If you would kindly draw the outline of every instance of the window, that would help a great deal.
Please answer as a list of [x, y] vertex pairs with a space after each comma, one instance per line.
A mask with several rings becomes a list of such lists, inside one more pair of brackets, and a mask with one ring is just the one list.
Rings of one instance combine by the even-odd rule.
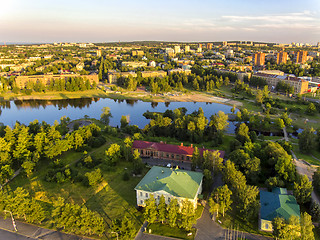
[[143, 194], [141, 191], [140, 194], [141, 198]]
[[166, 158], [169, 158], [169, 154], [165, 155], [168, 157]]
[[141, 200], [140, 203], [143, 204], [143, 202], [145, 201]]
[[168, 197], [168, 201], [170, 204], [171, 199], [172, 198]]
[[269, 229], [269, 224], [265, 224], [265, 229]]
[[171, 158], [174, 159], [174, 154], [173, 155], [172, 153]]
[[182, 154], [181, 159], [184, 160], [184, 156]]
[[160, 195], [157, 196], [158, 200], [160, 200]]
[[145, 197], [148, 197], [148, 193], [145, 193]]
[[180, 160], [178, 159], [180, 159], [180, 155], [176, 155], [176, 159]]

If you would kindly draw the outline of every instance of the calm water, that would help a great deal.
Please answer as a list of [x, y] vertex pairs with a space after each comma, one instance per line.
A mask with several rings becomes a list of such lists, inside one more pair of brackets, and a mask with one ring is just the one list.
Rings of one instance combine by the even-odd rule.
[[[136, 100], [119, 100], [95, 98], [90, 99], [81, 99], [59, 100], [50, 101], [42, 100], [15, 101], [5, 102], [0, 102], [1, 106], [0, 122], [6, 125], [13, 126], [17, 120], [21, 123], [28, 124], [36, 119], [40, 122], [44, 121], [48, 123], [53, 124], [55, 120], [60, 120], [61, 116], [66, 116], [73, 120], [76, 119], [83, 118], [86, 114], [91, 118], [95, 118], [99, 119], [102, 112], [102, 107], [109, 107], [113, 116], [110, 121], [110, 126], [120, 126], [120, 120], [122, 115], [130, 115], [130, 124], [137, 125], [142, 128], [150, 121], [141, 115], [148, 110], [150, 111], [163, 112], [168, 109], [172, 110], [180, 107], [184, 107], [188, 110], [187, 113], [191, 113], [201, 107], [203, 110], [206, 117], [208, 118], [219, 111], [222, 111], [226, 113], [231, 113], [231, 106], [215, 103], [195, 102], [183, 102], [153, 103]], [[230, 126], [228, 132], [234, 132], [235, 126], [230, 121]]]

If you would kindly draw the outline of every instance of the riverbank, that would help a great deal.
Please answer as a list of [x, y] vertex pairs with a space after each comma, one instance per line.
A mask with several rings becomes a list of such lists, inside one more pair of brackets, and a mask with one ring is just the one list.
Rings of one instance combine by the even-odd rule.
[[32, 93], [31, 95], [27, 95], [8, 93], [1, 94], [0, 97], [3, 101], [20, 100], [64, 100], [68, 99], [91, 98], [107, 98], [125, 100], [140, 100], [146, 102], [205, 102], [220, 103], [238, 107], [242, 106], [242, 102], [226, 98], [217, 97], [206, 93], [196, 92], [181, 93], [181, 92], [158, 94], [152, 94], [146, 91], [128, 91], [124, 92], [116, 91], [104, 91], [100, 89], [94, 90], [89, 90], [78, 92], [56, 92], [36, 93]]

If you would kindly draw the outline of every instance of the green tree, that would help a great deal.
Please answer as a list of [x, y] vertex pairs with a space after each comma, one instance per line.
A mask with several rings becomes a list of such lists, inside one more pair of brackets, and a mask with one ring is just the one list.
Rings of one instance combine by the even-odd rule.
[[150, 223], [154, 223], [157, 219], [157, 208], [155, 199], [153, 195], [154, 194], [150, 194], [149, 199], [148, 198], [145, 202], [146, 204], [144, 214], [145, 219]]
[[162, 195], [161, 195], [157, 209], [158, 209], [158, 219], [163, 225], [163, 223], [166, 219], [167, 215], [167, 207], [165, 201], [165, 197]]
[[119, 162], [121, 155], [120, 146], [117, 144], [111, 144], [109, 148], [108, 149], [105, 153], [106, 153], [106, 157], [107, 163], [111, 165], [115, 165], [118, 161]]
[[107, 125], [109, 125], [110, 119], [112, 116], [111, 111], [110, 113], [110, 109], [109, 107], [105, 107], [102, 109], [102, 113], [100, 117], [100, 121]]
[[129, 115], [124, 116], [123, 114], [120, 120], [121, 127], [122, 129], [129, 125]]
[[226, 211], [230, 210], [231, 209], [231, 205], [233, 201], [231, 199], [232, 192], [229, 189], [227, 185], [223, 185], [225, 186], [218, 187], [214, 192], [213, 195], [219, 205], [219, 212], [222, 213], [223, 217], [224, 217]]
[[200, 157], [201, 159], [199, 151], [197, 147], [194, 147], [194, 149], [192, 157], [192, 169], [195, 170], [197, 166], [201, 166], [201, 162]]
[[181, 215], [181, 219], [180, 228], [183, 228], [187, 230], [188, 231], [190, 231], [193, 225], [196, 221], [195, 214], [195, 209], [193, 204], [191, 201], [185, 200], [182, 204]]
[[314, 104], [315, 103], [309, 103], [308, 107], [307, 108], [306, 113], [309, 115], [315, 115], [317, 112], [317, 110]]
[[315, 132], [313, 128], [305, 128], [299, 135], [299, 150], [304, 153], [308, 153], [315, 148], [316, 140], [316, 136], [314, 132]]
[[179, 209], [179, 205], [178, 204], [177, 199], [173, 198], [175, 199], [172, 199], [167, 207], [168, 217], [168, 222], [170, 227], [175, 227], [176, 225]]
[[293, 192], [295, 197], [296, 197], [298, 203], [303, 205], [311, 201], [311, 194], [313, 190], [312, 182], [310, 181], [306, 175], [304, 175], [298, 177], [298, 181], [296, 182], [294, 182], [294, 188]]
[[236, 135], [236, 139], [240, 141], [243, 145], [246, 142], [250, 141], [249, 130], [248, 126], [244, 123], [241, 123], [237, 131]]
[[134, 239], [136, 232], [136, 231], [135, 227], [128, 214], [125, 214], [125, 215], [121, 222], [120, 233], [121, 239], [125, 239], [127, 240]]
[[314, 234], [313, 232], [314, 226], [312, 222], [311, 216], [306, 212], [303, 212], [301, 216], [301, 223], [300, 221], [301, 227], [301, 240], [315, 240]]
[[141, 174], [144, 167], [144, 165], [140, 156], [140, 154], [138, 150], [136, 148], [133, 153], [133, 170], [134, 174]]
[[126, 137], [123, 142], [123, 154], [125, 158], [126, 161], [129, 161], [130, 157], [130, 155], [132, 148], [133, 141], [130, 137]]
[[93, 187], [94, 186], [95, 186], [100, 182], [102, 181], [102, 177], [100, 168], [95, 169], [94, 171], [88, 172], [84, 175], [88, 178], [89, 185]]
[[211, 122], [210, 120], [209, 126], [213, 128], [215, 131], [222, 132], [226, 130], [229, 124], [228, 121], [228, 115], [221, 111], [219, 111], [218, 114], [215, 114], [210, 117]]

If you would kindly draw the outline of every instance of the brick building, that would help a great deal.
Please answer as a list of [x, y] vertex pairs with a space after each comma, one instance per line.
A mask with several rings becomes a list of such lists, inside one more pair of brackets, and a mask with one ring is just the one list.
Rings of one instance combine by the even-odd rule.
[[[133, 152], [136, 148], [139, 152], [141, 157], [152, 157], [156, 158], [169, 160], [186, 161], [191, 161], [192, 155], [194, 150], [193, 145], [189, 146], [183, 146], [183, 143], [180, 145], [167, 144], [162, 142], [159, 143], [155, 142], [149, 142], [145, 141], [135, 140], [133, 143], [132, 148]], [[201, 157], [203, 153], [203, 152], [207, 150], [213, 152], [217, 150], [206, 149], [204, 148], [199, 148], [199, 153]], [[223, 158], [226, 152], [222, 151], [218, 151], [220, 152], [220, 157]]]

